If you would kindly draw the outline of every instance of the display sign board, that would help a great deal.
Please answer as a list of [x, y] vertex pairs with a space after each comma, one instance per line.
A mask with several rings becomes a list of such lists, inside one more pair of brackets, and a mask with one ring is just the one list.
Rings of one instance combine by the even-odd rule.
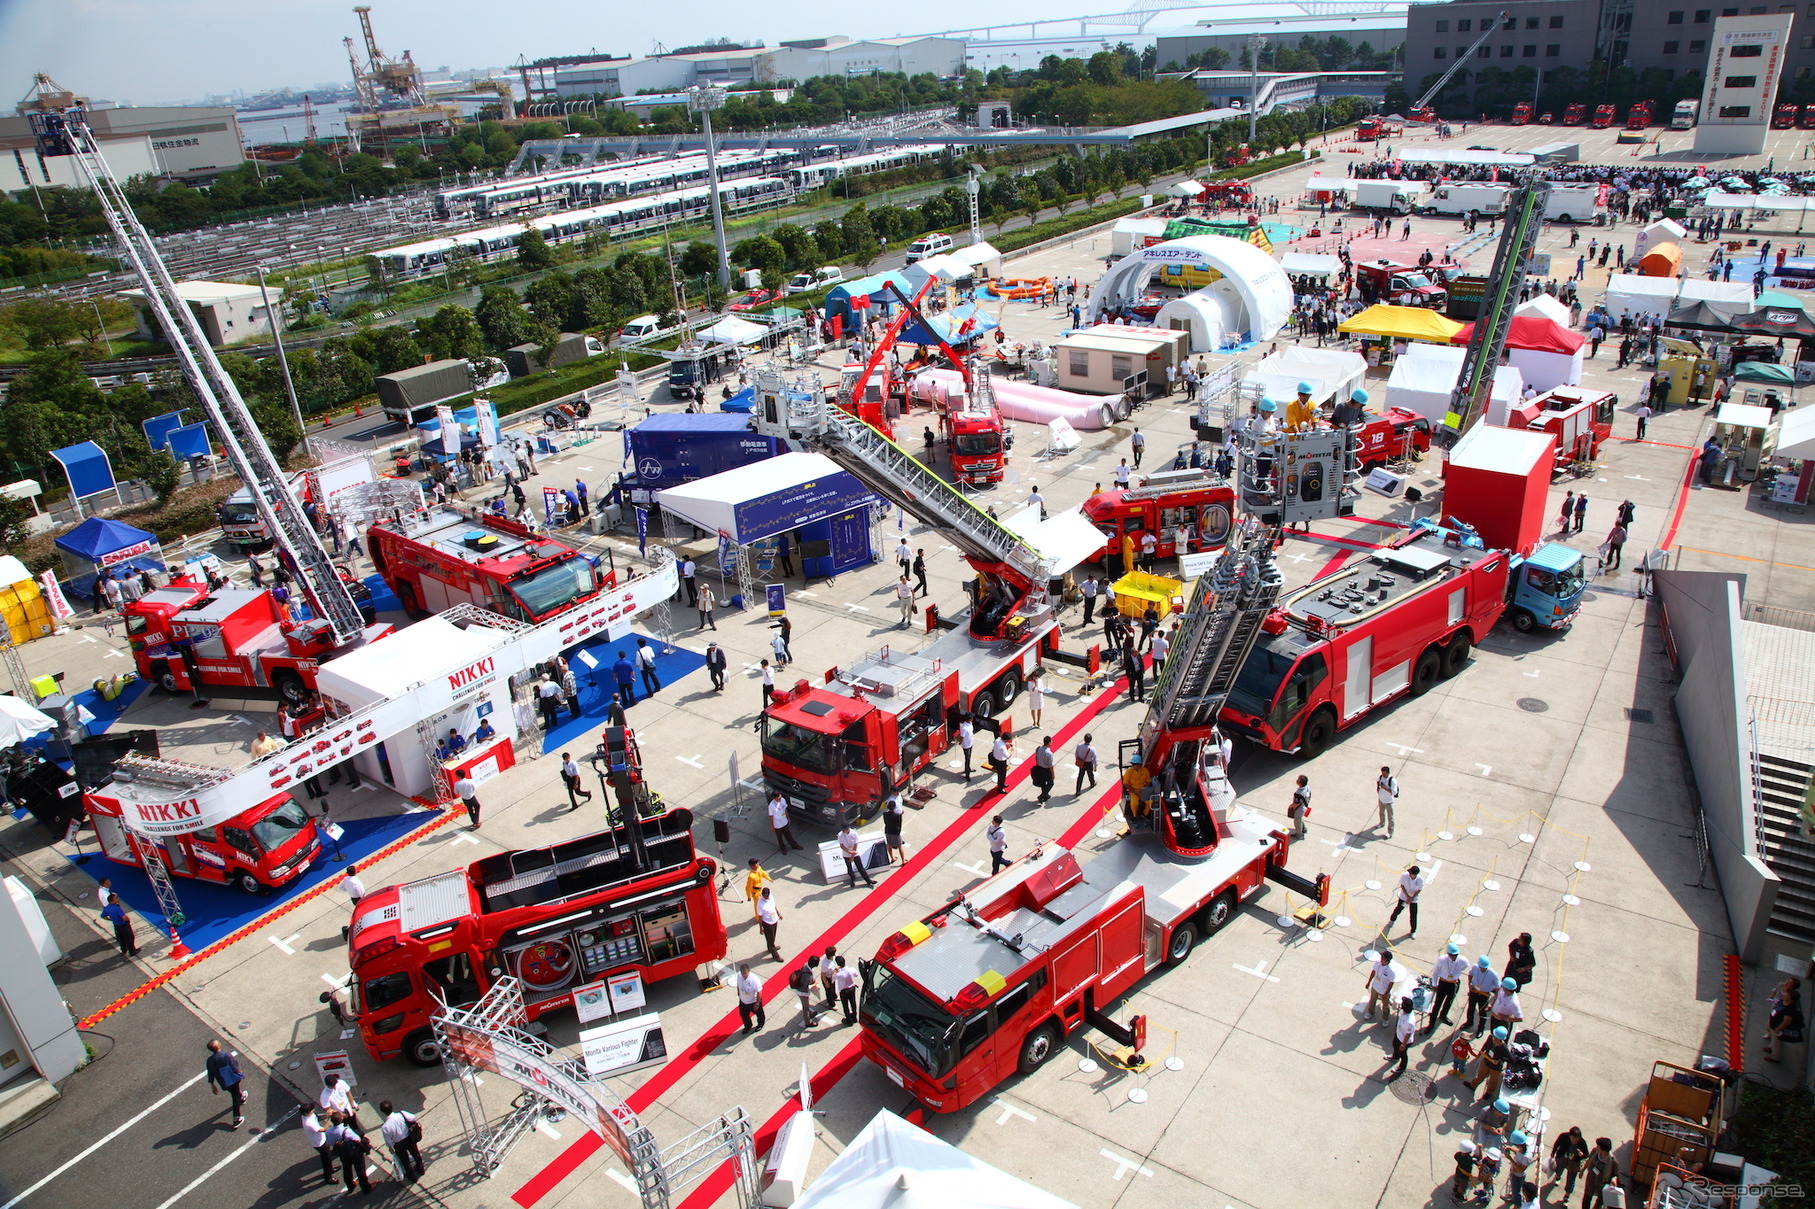
[[580, 1032], [580, 1039], [586, 1070], [595, 1077], [622, 1074], [660, 1064], [668, 1057], [658, 1013], [650, 1013]]
[[612, 1013], [606, 981], [600, 980], [574, 988], [573, 1000], [578, 1020], [583, 1024], [595, 1020], [609, 1017]]
[[[860, 834], [858, 838], [858, 853], [863, 869], [869, 870], [885, 867], [889, 862], [886, 838], [880, 833]], [[818, 855], [823, 875], [828, 884], [848, 877], [841, 849], [837, 841], [833, 840], [819, 844]]]
[[79, 499], [110, 490], [115, 487], [115, 479], [108, 454], [97, 444], [91, 441], [51, 451], [51, 456], [63, 466], [67, 475], [72, 495]]
[[331, 1074], [338, 1075], [341, 1081], [350, 1088], [357, 1086], [357, 1081], [347, 1050], [319, 1052], [314, 1054], [313, 1058], [320, 1080], [325, 1083], [326, 1077]]
[[611, 1008], [615, 1015], [644, 1008], [648, 1004], [641, 972], [631, 970], [609, 976], [606, 980]]

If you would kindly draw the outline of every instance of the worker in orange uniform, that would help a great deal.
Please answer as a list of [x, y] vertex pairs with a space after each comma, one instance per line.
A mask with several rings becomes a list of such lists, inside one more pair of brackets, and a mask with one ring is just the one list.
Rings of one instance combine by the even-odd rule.
[[1312, 397], [1313, 386], [1307, 381], [1301, 381], [1297, 387], [1297, 395], [1286, 404], [1286, 426], [1288, 431], [1297, 432], [1309, 430], [1315, 426], [1317, 406]]

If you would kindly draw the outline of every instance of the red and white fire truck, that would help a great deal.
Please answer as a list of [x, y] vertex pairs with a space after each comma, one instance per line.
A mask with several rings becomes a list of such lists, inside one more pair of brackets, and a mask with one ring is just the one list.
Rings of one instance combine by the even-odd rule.
[[[84, 802], [104, 856], [119, 863], [144, 867], [147, 847], [154, 846], [171, 875], [230, 885], [254, 895], [285, 885], [305, 873], [320, 854], [321, 846], [316, 820], [286, 793], [279, 793], [224, 822], [195, 831], [156, 839], [129, 829], [122, 820], [125, 808], [119, 797], [100, 791], [84, 794]], [[128, 760], [115, 770], [114, 780], [132, 776]]]
[[[1156, 554], [1161, 557], [1219, 549], [1226, 543], [1234, 522], [1234, 489], [1211, 470], [1190, 467], [1156, 472], [1139, 486], [1126, 489], [1114, 488], [1089, 497], [1082, 506], [1083, 515], [1102, 532], [1107, 542], [1093, 557], [1097, 562], [1120, 550], [1123, 540], [1132, 539], [1138, 551], [1143, 534], [1152, 533], [1157, 540]], [[1187, 536], [1187, 550], [1180, 551], [1177, 544], [1182, 530]]]
[[1431, 446], [1431, 426], [1429, 420], [1420, 414], [1396, 407], [1389, 407], [1383, 412], [1365, 412], [1359, 424], [1355, 425], [1358, 464], [1364, 472], [1391, 461], [1407, 459], [1429, 451]]
[[1509, 554], [1446, 544], [1440, 534], [1418, 533], [1283, 595], [1263, 626], [1265, 633], [1248, 655], [1221, 711], [1222, 725], [1271, 749], [1311, 756], [1321, 753], [1341, 730], [1402, 695], [1420, 695], [1465, 667], [1471, 650], [1497, 622], [1506, 606]]
[[1603, 442], [1610, 436], [1618, 399], [1614, 394], [1584, 386], [1559, 386], [1509, 408], [1507, 427], [1549, 432], [1557, 436], [1556, 455], [1558, 467], [1562, 468], [1579, 461], [1593, 461]]
[[[865, 485], [941, 531], [977, 572], [971, 609], [929, 646], [912, 653], [883, 648], [851, 665], [832, 669], [819, 687], [803, 679], [779, 691], [761, 721], [764, 783], [783, 793], [794, 811], [809, 819], [832, 824], [868, 817], [886, 796], [952, 745], [961, 714], [990, 717], [1019, 697], [1030, 673], [1059, 652], [1053, 581], [1071, 568], [1053, 565], [870, 425], [826, 401], [818, 388], [793, 389], [773, 370], [757, 374], [754, 413], [756, 428], [826, 454]], [[928, 625], [938, 624], [936, 608], [928, 606]]]
[[[287, 476], [291, 492], [311, 515], [315, 506], [332, 507], [333, 496], [374, 481], [376, 477], [369, 457], [361, 455], [323, 466], [302, 470]], [[225, 541], [236, 549], [247, 552], [263, 551], [272, 545], [272, 536], [248, 488], [243, 488], [217, 506], [216, 513]]]
[[582, 552], [552, 537], [535, 534], [524, 525], [500, 515], [439, 506], [371, 525], [368, 548], [376, 569], [410, 617], [419, 618], [466, 602], [514, 619], [537, 624], [616, 586], [617, 576], [609, 564], [600, 569]]
[[199, 692], [204, 685], [274, 688], [286, 701], [299, 702], [315, 687], [315, 670], [322, 661], [390, 634], [390, 623], [369, 623], [356, 641], [338, 647], [325, 621], [291, 621], [270, 590], [229, 587], [211, 592], [206, 584], [180, 577], [122, 607], [125, 629], [139, 675], [171, 692]]
[[531, 1021], [573, 1002], [577, 991], [632, 970], [648, 982], [666, 979], [718, 961], [727, 953], [727, 935], [714, 884], [717, 864], [694, 848], [691, 811], [675, 809], [652, 815], [630, 731], [608, 727], [602, 744], [618, 806], [612, 827], [541, 848], [497, 853], [472, 865], [370, 893], [355, 908], [348, 937], [354, 1009], [366, 1050], [380, 1061], [402, 1055], [419, 1066], [435, 1065], [440, 1057], [428, 1020], [441, 1001], [460, 1005], [478, 1000], [501, 975], [519, 979]]

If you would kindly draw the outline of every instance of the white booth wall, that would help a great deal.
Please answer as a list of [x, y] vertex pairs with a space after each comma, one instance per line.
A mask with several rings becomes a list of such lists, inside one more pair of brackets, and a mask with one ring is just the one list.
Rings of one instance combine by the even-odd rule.
[[[1423, 416], [1435, 424], [1441, 422], [1447, 413], [1451, 395], [1466, 356], [1466, 349], [1414, 343], [1396, 361], [1386, 383], [1385, 403]], [[1497, 367], [1490, 392], [1486, 418], [1489, 424], [1504, 424], [1510, 407], [1521, 399], [1524, 383], [1520, 370], [1511, 365]]]
[[1580, 383], [1586, 349], [1586, 345], [1569, 354], [1516, 349], [1509, 349], [1506, 354], [1509, 364], [1520, 371], [1526, 383], [1541, 392], [1560, 385], [1576, 385]]

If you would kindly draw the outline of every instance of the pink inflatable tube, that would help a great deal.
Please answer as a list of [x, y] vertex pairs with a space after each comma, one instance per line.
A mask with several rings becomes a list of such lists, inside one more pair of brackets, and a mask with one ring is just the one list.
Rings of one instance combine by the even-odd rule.
[[[1118, 397], [1087, 395], [992, 376], [991, 383], [998, 405], [1006, 418], [1019, 421], [1044, 424], [1061, 417], [1078, 431], [1097, 431], [1111, 426], [1118, 419], [1115, 409], [1121, 405]], [[920, 372], [915, 378], [913, 392], [916, 398], [931, 402], [935, 397], [962, 394], [963, 377], [955, 370], [929, 369]]]

